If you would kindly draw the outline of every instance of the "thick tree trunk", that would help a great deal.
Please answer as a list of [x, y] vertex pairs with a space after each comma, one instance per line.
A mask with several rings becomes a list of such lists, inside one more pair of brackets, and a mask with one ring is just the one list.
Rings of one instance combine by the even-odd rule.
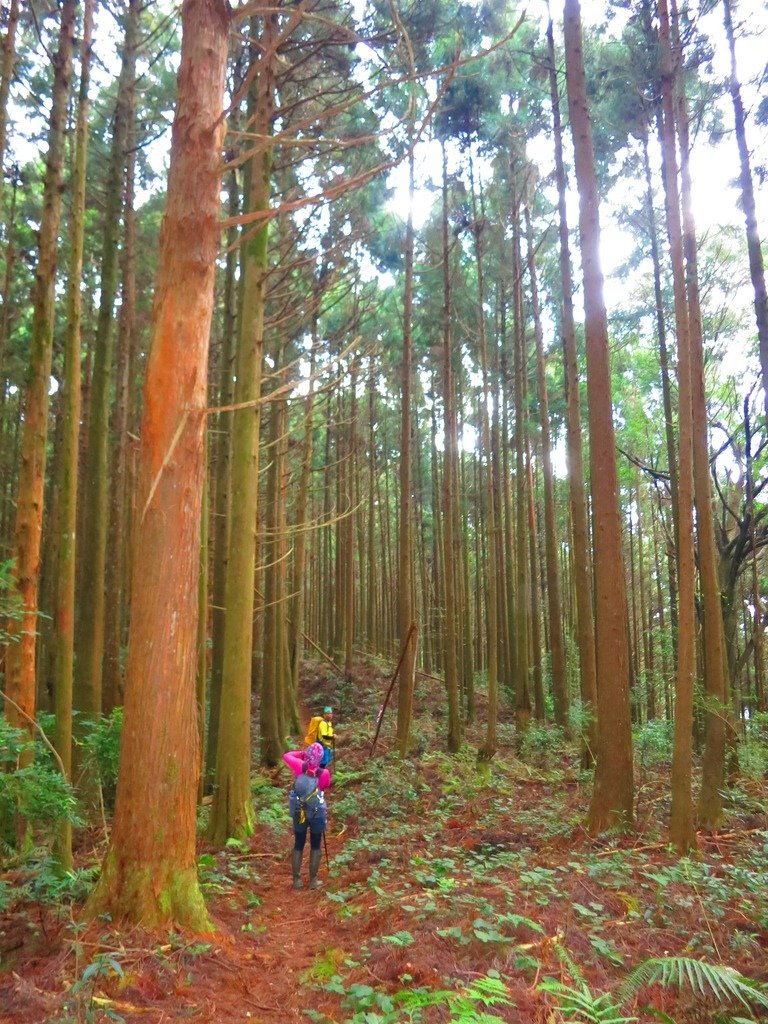
[[630, 710], [626, 598], [612, 405], [608, 330], [599, 253], [600, 235], [599, 202], [583, 60], [580, 7], [577, 0], [565, 0], [565, 41], [567, 88], [579, 194], [581, 247], [583, 267], [589, 413], [590, 475], [592, 494], [595, 585], [596, 662], [598, 711], [595, 783], [589, 817], [590, 830], [595, 833], [615, 825], [631, 826], [633, 815], [633, 773]]
[[138, 504], [126, 685], [126, 701], [115, 819], [101, 878], [87, 908], [92, 916], [109, 912], [113, 921], [126, 921], [148, 927], [183, 926], [200, 932], [211, 928], [197, 880], [195, 845], [197, 778], [199, 766], [195, 686], [200, 518], [204, 476], [203, 447], [208, 346], [212, 314], [216, 255], [218, 250], [221, 160], [224, 126], [222, 114], [230, 9], [223, 0], [185, 0], [182, 10], [183, 33], [166, 210], [160, 237], [159, 265], [154, 305], [152, 341], [146, 375], [139, 461]]
[[66, 0], [61, 9], [58, 49], [53, 59], [54, 75], [39, 243], [39, 252], [34, 283], [28, 383], [24, 404], [20, 467], [16, 507], [14, 549], [15, 555], [14, 580], [24, 614], [20, 621], [11, 620], [9, 632], [20, 639], [7, 650], [5, 690], [18, 709], [9, 703], [5, 713], [10, 723], [32, 735], [31, 723], [36, 714], [36, 640], [38, 628], [38, 595], [51, 366], [53, 341], [54, 294], [62, 193], [62, 172], [67, 109], [71, 85], [73, 52], [77, 6], [75, 0]]

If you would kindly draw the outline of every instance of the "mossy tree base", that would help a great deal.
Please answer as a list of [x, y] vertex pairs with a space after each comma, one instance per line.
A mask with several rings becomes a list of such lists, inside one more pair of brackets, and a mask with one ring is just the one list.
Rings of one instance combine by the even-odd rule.
[[100, 880], [85, 908], [85, 917], [89, 919], [108, 914], [113, 922], [128, 922], [150, 929], [177, 927], [187, 929], [196, 933], [209, 933], [215, 930], [208, 914], [198, 882], [196, 868], [179, 869], [177, 864], [165, 861], [150, 866], [121, 858], [112, 850], [104, 863]]

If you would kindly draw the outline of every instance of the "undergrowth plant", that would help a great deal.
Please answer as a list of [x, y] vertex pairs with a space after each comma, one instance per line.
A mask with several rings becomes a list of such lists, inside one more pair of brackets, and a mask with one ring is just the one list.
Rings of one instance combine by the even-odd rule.
[[[76, 741], [84, 750], [87, 769], [91, 777], [97, 779], [105, 805], [110, 808], [114, 805], [119, 767], [120, 748], [123, 724], [123, 707], [116, 707], [111, 713], [96, 720], [84, 719], [80, 720], [81, 734]], [[75, 718], [81, 717], [75, 712]]]
[[[352, 1012], [352, 1016], [345, 1018], [345, 1024], [421, 1024], [426, 1020], [425, 1011], [434, 1007], [440, 1008], [449, 1016], [442, 1018], [452, 1024], [502, 1024], [504, 1019], [488, 1011], [488, 1007], [513, 1005], [506, 984], [497, 972], [491, 970], [485, 975], [455, 989], [432, 990], [424, 988], [403, 989], [393, 994], [383, 993], [366, 984], [353, 984], [345, 986], [340, 976], [336, 975], [323, 988], [342, 997], [342, 1005]], [[307, 1016], [318, 1022], [327, 1021], [325, 1015], [306, 1009]], [[412, 978], [406, 974], [401, 976], [401, 981], [408, 983]]]
[[[538, 990], [550, 996], [557, 1010], [560, 1024], [630, 1024], [640, 1019], [635, 1016], [627, 1016], [624, 1008], [643, 988], [657, 986], [690, 993], [700, 1004], [714, 1003], [718, 1010], [716, 1017], [723, 1024], [754, 1024], [754, 1018], [733, 1017], [723, 1010], [734, 1005], [749, 1013], [757, 1010], [763, 1020], [768, 1006], [768, 988], [746, 977], [733, 968], [690, 958], [674, 956], [647, 959], [633, 970], [614, 993], [595, 993], [588, 984], [581, 970], [564, 946], [556, 946], [554, 951], [572, 978], [572, 984], [546, 977], [538, 986]], [[653, 1008], [647, 1010], [667, 1024], [675, 1024], [673, 1018]]]
[[[27, 733], [14, 727], [4, 718], [0, 718], [0, 826], [2, 830], [2, 859], [21, 854], [29, 854], [35, 846], [35, 833], [44, 831], [46, 839], [50, 837], [51, 827], [64, 819], [78, 825], [76, 800], [72, 789], [52, 760], [50, 751], [38, 738], [30, 739]], [[15, 824], [23, 821], [25, 849], [17, 849], [18, 837]], [[32, 756], [30, 763], [21, 766], [31, 752]]]

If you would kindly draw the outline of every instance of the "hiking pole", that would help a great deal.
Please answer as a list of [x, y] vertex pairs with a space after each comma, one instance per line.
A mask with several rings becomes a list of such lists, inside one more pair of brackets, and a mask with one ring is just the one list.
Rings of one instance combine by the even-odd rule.
[[382, 706], [373, 740], [370, 748], [369, 757], [372, 757], [374, 752], [385, 713], [396, 681], [406, 654], [412, 635], [416, 628], [416, 622], [413, 621], [409, 629], [405, 639], [397, 666], [392, 676], [385, 700]]
[[322, 834], [323, 836], [323, 840], [326, 858], [326, 863], [327, 869], [329, 872], [329, 858], [327, 844], [326, 831], [324, 830]]

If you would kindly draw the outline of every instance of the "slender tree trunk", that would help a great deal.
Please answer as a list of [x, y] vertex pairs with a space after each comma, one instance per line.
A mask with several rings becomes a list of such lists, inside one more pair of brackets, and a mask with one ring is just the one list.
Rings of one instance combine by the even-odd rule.
[[[54, 296], [62, 191], [62, 176], [67, 108], [69, 100], [77, 7], [75, 0], [66, 0], [61, 9], [58, 49], [53, 59], [54, 74], [39, 242], [39, 251], [33, 290], [28, 386], [25, 396], [14, 537], [14, 582], [21, 600], [22, 618], [9, 624], [9, 632], [20, 640], [10, 644], [6, 656], [5, 690], [18, 709], [9, 703], [5, 712], [9, 723], [31, 735], [36, 711], [36, 639], [38, 627], [38, 586], [42, 529], [50, 380], [53, 340]], [[23, 757], [21, 767], [31, 759], [31, 754]]]
[[559, 259], [562, 288], [562, 333], [565, 369], [567, 412], [567, 443], [569, 474], [569, 490], [574, 556], [574, 580], [576, 596], [576, 617], [580, 673], [580, 688], [583, 722], [582, 728], [583, 762], [588, 767], [594, 763], [597, 747], [597, 698], [592, 569], [590, 553], [580, 403], [580, 395], [573, 301], [573, 287], [566, 206], [566, 184], [562, 143], [562, 133], [552, 23], [550, 18], [547, 31], [549, 59], [550, 94], [552, 103], [559, 218]]
[[347, 679], [352, 679], [353, 659], [353, 643], [355, 627], [355, 519], [355, 489], [356, 467], [355, 452], [356, 442], [355, 425], [357, 413], [356, 388], [356, 370], [353, 364], [350, 374], [350, 413], [344, 432], [346, 437], [345, 496], [345, 512], [343, 521], [345, 560], [344, 570], [345, 578], [343, 591], [345, 600], [344, 623], [344, 668]]
[[449, 219], [448, 214], [448, 183], [446, 150], [443, 142], [442, 149], [442, 249], [443, 271], [443, 392], [445, 444], [442, 486], [443, 498], [443, 585], [445, 616], [443, 635], [446, 694], [448, 705], [448, 724], [446, 740], [448, 752], [457, 752], [461, 745], [462, 731], [457, 652], [458, 641], [457, 632], [456, 570], [457, 548], [455, 537], [456, 514], [455, 505], [455, 490], [457, 451], [457, 429], [452, 362], [451, 312], [452, 308]]
[[403, 353], [401, 387], [401, 438], [399, 474], [400, 502], [398, 577], [398, 631], [401, 645], [410, 637], [400, 670], [398, 694], [397, 743], [400, 756], [405, 756], [409, 748], [415, 682], [417, 630], [409, 631], [414, 618], [413, 596], [412, 481], [411, 396], [413, 383], [412, 354], [413, 267], [414, 259], [414, 235], [413, 216], [414, 194], [414, 154], [412, 149], [409, 158], [409, 200], [405, 247], [405, 286], [403, 320]]
[[[472, 227], [477, 279], [477, 317], [478, 345], [482, 382], [480, 402], [481, 451], [485, 461], [479, 468], [483, 483], [487, 529], [487, 555], [478, 561], [478, 566], [485, 569], [485, 585], [481, 590], [487, 594], [486, 625], [485, 634], [487, 641], [487, 716], [485, 740], [479, 752], [481, 759], [490, 760], [497, 751], [498, 697], [498, 613], [497, 548], [499, 543], [496, 520], [496, 501], [494, 493], [493, 454], [489, 410], [491, 392], [490, 371], [485, 319], [485, 294], [482, 237], [485, 221], [482, 210], [482, 200], [478, 209], [474, 178], [472, 154], [470, 149], [470, 181], [473, 218]], [[480, 614], [477, 619], [480, 626]]]
[[124, 697], [120, 653], [123, 642], [125, 614], [124, 601], [128, 546], [125, 538], [130, 531], [130, 519], [128, 515], [127, 466], [131, 357], [136, 329], [136, 290], [135, 269], [136, 247], [136, 218], [134, 209], [136, 156], [135, 139], [135, 92], [132, 82], [127, 104], [130, 110], [125, 173], [124, 240], [121, 256], [122, 268], [122, 297], [119, 315], [115, 398], [113, 418], [113, 447], [107, 548], [110, 552], [109, 585], [105, 590], [104, 679], [102, 709], [107, 715], [114, 707], [122, 705]]
[[577, 0], [565, 0], [565, 41], [567, 88], [579, 194], [581, 249], [583, 267], [589, 413], [590, 465], [594, 537], [596, 656], [598, 712], [597, 759], [594, 789], [589, 818], [590, 831], [597, 833], [616, 824], [631, 826], [633, 815], [633, 776], [626, 601], [612, 404], [607, 318], [603, 293], [603, 279], [599, 255], [600, 231], [599, 202], [583, 60], [580, 7]]
[[676, 75], [669, 36], [669, 18], [666, 0], [659, 0], [662, 99], [663, 111], [666, 209], [672, 267], [677, 338], [679, 411], [678, 508], [677, 561], [680, 590], [679, 620], [670, 832], [672, 842], [682, 854], [696, 844], [692, 794], [692, 753], [693, 687], [695, 668], [695, 568], [693, 526], [693, 432], [691, 385], [691, 353], [688, 306], [686, 292], [675, 130], [674, 97]]
[[[18, 191], [21, 183], [19, 175], [13, 173], [11, 183], [11, 196], [6, 229], [5, 263], [3, 280], [2, 305], [0, 312], [0, 436], [6, 437], [10, 429], [9, 417], [7, 407], [7, 377], [5, 369], [5, 357], [11, 329], [12, 285], [18, 255], [15, 242], [17, 232], [16, 225], [16, 215]], [[8, 492], [0, 494], [4, 506], [0, 511], [0, 540], [5, 540], [8, 534], [7, 527], [7, 510], [12, 502]], [[7, 486], [13, 484], [13, 476], [9, 469], [2, 474]], [[9, 444], [4, 443], [3, 448], [10, 457], [13, 453]], [[8, 467], [15, 465], [15, 461], [8, 461]]]
[[[71, 780], [72, 754], [72, 702], [74, 639], [76, 526], [78, 462], [78, 443], [80, 416], [81, 283], [83, 259], [89, 105], [89, 90], [94, 0], [85, 0], [80, 51], [80, 79], [75, 137], [75, 154], [72, 187], [72, 210], [69, 232], [71, 242], [70, 267], [67, 302], [68, 320], [64, 357], [62, 408], [63, 426], [60, 450], [60, 538], [58, 556], [55, 642], [56, 646], [55, 680], [56, 746], [67, 776]], [[63, 871], [72, 870], [71, 823], [67, 820], [59, 826], [55, 850], [57, 860]]]
[[129, 0], [126, 12], [122, 63], [118, 86], [109, 164], [107, 172], [99, 309], [94, 348], [94, 358], [90, 397], [87, 454], [82, 493], [85, 497], [85, 513], [79, 549], [81, 558], [87, 558], [87, 567], [82, 573], [78, 609], [74, 695], [76, 709], [91, 720], [97, 718], [102, 712], [102, 666], [104, 651], [105, 605], [105, 577], [108, 523], [108, 467], [110, 395], [112, 384], [114, 306], [118, 280], [119, 232], [124, 193], [123, 189], [125, 160], [133, 111], [136, 64], [141, 0]]
[[219, 244], [221, 153], [224, 134], [223, 101], [230, 9], [222, 0], [185, 0], [182, 10], [183, 38], [172, 143], [167, 205], [161, 233], [151, 349], [146, 373], [139, 467], [139, 496], [126, 684], [126, 701], [115, 819], [101, 878], [87, 908], [92, 916], [109, 912], [113, 921], [126, 921], [148, 927], [180, 926], [203, 932], [211, 927], [198, 884], [195, 845], [197, 778], [199, 762], [195, 683], [201, 506], [204, 479], [203, 448], [208, 346], [214, 295], [215, 262]]
[[[710, 701], [706, 718], [706, 746], [702, 766], [702, 781], [698, 805], [699, 824], [714, 829], [723, 823], [722, 792], [724, 782], [727, 699], [723, 619], [718, 577], [711, 488], [708, 426], [702, 324], [697, 265], [697, 245], [691, 198], [688, 119], [682, 72], [682, 53], [678, 44], [675, 49], [678, 56], [677, 117], [680, 137], [682, 188], [683, 244], [686, 262], [686, 283], [688, 300], [692, 418], [692, 452], [700, 581], [703, 605], [703, 635], [705, 688]], [[677, 22], [676, 6], [673, 0], [672, 9]]]
[[750, 159], [745, 130], [746, 118], [738, 79], [731, 0], [723, 0], [724, 22], [729, 45], [730, 61], [729, 88], [734, 109], [735, 129], [740, 165], [741, 205], [745, 220], [750, 273], [754, 294], [754, 304], [758, 338], [758, 345], [766, 411], [768, 416], [768, 294], [766, 286], [762, 248], [758, 227]]
[[543, 344], [530, 214], [526, 207], [526, 225], [528, 244], [528, 268], [531, 285], [537, 364], [538, 403], [541, 429], [544, 491], [545, 546], [546, 558], [546, 584], [550, 630], [551, 664], [555, 722], [564, 729], [568, 726], [568, 697], [567, 690], [557, 545], [553, 470], [551, 458], [551, 445], [548, 402]]
[[532, 653], [533, 671], [534, 710], [537, 721], [543, 723], [546, 718], [546, 710], [541, 652], [542, 648], [541, 633], [541, 612], [538, 564], [538, 534], [536, 526], [536, 512], [532, 463], [529, 444], [527, 444], [527, 491], [526, 498], [528, 521], [530, 597], [530, 649]]
[[375, 401], [376, 395], [374, 362], [372, 357], [369, 366], [368, 410], [368, 493], [367, 554], [368, 576], [368, 585], [366, 589], [366, 633], [370, 652], [379, 651], [377, 631], [375, 627], [376, 617], [376, 603], [377, 583], [375, 569], [377, 562], [377, 555], [375, 541], [376, 503], [375, 504], [376, 492], [375, 488], [377, 468], [377, 459], [375, 435]]
[[0, 72], [0, 192], [4, 189], [4, 170], [6, 143], [6, 133], [8, 114], [8, 102], [11, 83], [13, 78], [15, 58], [15, 38], [19, 15], [19, 0], [10, 0], [10, 6], [8, 12], [6, 32], [2, 46], [2, 66]]
[[[230, 509], [232, 434], [232, 411], [218, 414], [216, 418], [215, 457], [214, 519], [212, 532], [213, 554], [211, 627], [212, 645], [209, 697], [209, 712], [206, 742], [206, 785], [212, 780], [215, 766], [221, 698], [226, 614], [226, 584], [231, 520]], [[224, 303], [220, 358], [218, 398], [221, 406], [226, 407], [234, 402], [234, 353], [236, 342], [238, 303], [236, 229], [233, 225], [226, 233], [227, 253], [224, 286]], [[237, 173], [233, 170], [228, 174], [228, 213], [232, 219], [240, 214], [240, 192]], [[243, 262], [248, 258], [243, 250]]]
[[529, 501], [528, 472], [526, 464], [526, 443], [527, 421], [525, 407], [525, 377], [526, 369], [522, 289], [522, 271], [519, 205], [516, 198], [516, 207], [513, 214], [513, 240], [514, 322], [513, 327], [514, 361], [515, 451], [516, 566], [515, 609], [515, 645], [516, 657], [515, 680], [515, 718], [518, 743], [530, 722], [531, 706], [529, 676], [530, 658], [531, 593], [530, 584], [531, 571], [528, 505]]
[[[222, 685], [213, 800], [208, 831], [209, 841], [221, 847], [229, 837], [249, 835], [253, 829], [253, 813], [250, 790], [251, 736], [250, 731], [254, 595], [260, 423], [257, 401], [260, 397], [264, 334], [264, 303], [268, 256], [268, 221], [246, 229], [244, 279], [237, 352], [235, 403], [249, 403], [233, 412], [230, 539], [225, 592], [226, 612]], [[252, 160], [246, 209], [251, 213], [268, 210], [272, 159], [271, 135], [274, 106], [274, 48], [277, 31], [277, 15], [271, 10], [265, 14], [260, 49], [265, 56], [261, 69], [252, 86], [251, 114], [247, 128], [261, 142]], [[266, 732], [262, 706], [262, 759], [275, 764], [281, 752], [276, 713], [271, 715]], [[256, 33], [256, 18], [252, 22]]]
[[294, 543], [295, 548], [292, 581], [292, 607], [289, 640], [291, 685], [294, 693], [298, 698], [299, 673], [302, 654], [305, 607], [307, 532], [306, 528], [310, 478], [313, 452], [313, 424], [315, 397], [314, 386], [315, 357], [319, 340], [318, 323], [320, 292], [316, 287], [314, 298], [312, 337], [312, 346], [309, 356], [309, 389], [306, 397], [304, 411], [304, 436], [301, 453], [301, 469], [294, 521], [295, 536]]
[[[755, 679], [756, 710], [763, 714], [766, 709], [764, 669], [763, 634], [763, 605], [760, 592], [758, 569], [757, 551], [753, 536], [753, 552], [751, 561], [752, 577], [752, 592], [751, 597], [754, 610], [752, 627]], [[754, 513], [751, 521], [754, 525]]]
[[640, 608], [639, 615], [642, 643], [643, 665], [641, 676], [644, 688], [644, 704], [647, 720], [652, 720], [655, 716], [651, 675], [652, 665], [652, 656], [651, 652], [652, 636], [649, 622], [648, 609], [648, 601], [645, 566], [643, 520], [643, 512], [641, 502], [641, 488], [639, 469], [635, 481], [635, 488], [637, 515], [638, 578], [639, 582], [639, 600]]

